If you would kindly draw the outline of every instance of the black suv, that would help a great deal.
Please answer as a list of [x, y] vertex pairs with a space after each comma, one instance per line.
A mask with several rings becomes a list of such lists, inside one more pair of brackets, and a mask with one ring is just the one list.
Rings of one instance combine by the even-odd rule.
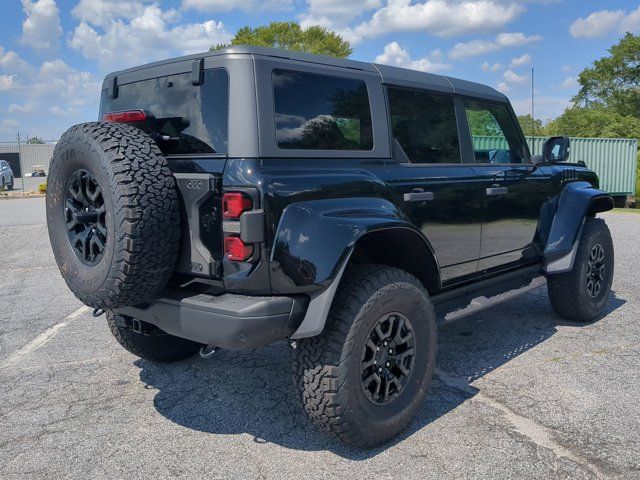
[[245, 350], [288, 338], [293, 348], [293, 376], [298, 395], [312, 423], [351, 444], [368, 448], [392, 438], [405, 428], [425, 397], [435, 366], [438, 322], [454, 319], [547, 283], [551, 304], [561, 317], [585, 323], [599, 317], [608, 300], [613, 274], [613, 244], [606, 224], [595, 214], [612, 209], [612, 197], [598, 189], [598, 177], [582, 163], [569, 163], [569, 141], [563, 137], [549, 138], [540, 157], [532, 157], [508, 99], [493, 88], [458, 79], [386, 66], [257, 47], [232, 47], [221, 51], [174, 59], [110, 74], [104, 81], [99, 122], [72, 126], [56, 145], [47, 190], [47, 217], [51, 243], [62, 275], [79, 300], [106, 314], [112, 334], [131, 353], [153, 361], [180, 361], [198, 352], [207, 357], [217, 348]]

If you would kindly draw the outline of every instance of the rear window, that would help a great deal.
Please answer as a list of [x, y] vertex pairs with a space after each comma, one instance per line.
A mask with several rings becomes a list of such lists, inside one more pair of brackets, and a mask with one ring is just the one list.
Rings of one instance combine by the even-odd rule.
[[373, 150], [373, 139], [371, 113], [366, 83], [362, 80], [284, 70], [274, 70], [272, 76], [274, 91], [276, 138], [279, 147], [285, 149], [322, 150]]
[[118, 98], [110, 98], [105, 89], [102, 94], [100, 117], [107, 113], [129, 110], [144, 110], [148, 117], [144, 123], [138, 126], [155, 137], [164, 155], [187, 154], [225, 154], [228, 150], [228, 111], [229, 83], [227, 71], [222, 69], [205, 70], [203, 84], [199, 86], [192, 85], [190, 73], [167, 76], [118, 86]]

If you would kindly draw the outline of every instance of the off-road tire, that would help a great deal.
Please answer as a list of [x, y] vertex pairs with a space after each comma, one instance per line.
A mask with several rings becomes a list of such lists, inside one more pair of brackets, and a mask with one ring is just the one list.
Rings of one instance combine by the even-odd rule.
[[111, 332], [120, 345], [133, 354], [139, 357], [150, 361], [166, 363], [180, 361], [190, 358], [196, 354], [201, 347], [198, 343], [165, 333], [161, 334], [145, 335], [134, 331], [130, 328], [119, 326], [117, 319], [118, 315], [112, 312], [107, 312], [106, 315], [108, 325]]
[[[138, 304], [152, 299], [166, 286], [177, 260], [180, 236], [180, 214], [176, 183], [157, 145], [147, 134], [135, 127], [113, 123], [87, 123], [74, 126], [67, 131], [56, 145], [50, 167], [46, 198], [46, 207], [49, 236], [56, 261], [69, 288], [85, 304], [95, 308], [109, 309]], [[67, 232], [65, 206], [70, 178], [79, 171], [88, 171], [94, 178], [101, 190], [105, 208], [106, 249], [96, 265], [86, 265], [73, 250]]]
[[[304, 410], [315, 426], [350, 445], [362, 448], [369, 448], [384, 443], [402, 432], [408, 426], [424, 399], [434, 371], [437, 346], [436, 318], [430, 298], [419, 280], [403, 270], [379, 265], [365, 265], [351, 267], [346, 272], [333, 303], [323, 333], [318, 336], [301, 340], [293, 351], [293, 380]], [[413, 366], [407, 382], [396, 398], [386, 404], [376, 404], [368, 398], [363, 387], [362, 355], [372, 328], [380, 317], [391, 312], [398, 312], [410, 319], [414, 331], [416, 352]]]
[[[583, 228], [576, 256], [572, 270], [566, 273], [548, 275], [548, 293], [553, 308], [557, 314], [568, 320], [579, 322], [589, 322], [601, 315], [609, 299], [614, 272], [614, 248], [610, 232], [604, 220], [597, 218], [587, 218]], [[604, 276], [599, 293], [594, 298], [589, 294], [587, 286], [588, 282], [590, 256], [593, 250], [598, 244], [604, 249]]]

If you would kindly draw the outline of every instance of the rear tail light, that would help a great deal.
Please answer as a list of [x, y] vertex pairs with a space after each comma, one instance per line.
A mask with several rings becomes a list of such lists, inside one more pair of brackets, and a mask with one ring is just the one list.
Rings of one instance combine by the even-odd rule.
[[131, 110], [129, 111], [113, 112], [105, 114], [103, 117], [103, 122], [116, 123], [132, 123], [144, 121], [148, 118], [144, 111], [140, 110]]
[[247, 245], [238, 237], [233, 236], [229, 236], [224, 239], [224, 248], [225, 254], [228, 259], [232, 261], [244, 261], [250, 258], [253, 253], [253, 245]]
[[223, 197], [223, 214], [225, 218], [234, 219], [239, 218], [242, 213], [253, 208], [252, 201], [249, 197], [239, 192], [235, 192], [231, 193], [225, 193]]

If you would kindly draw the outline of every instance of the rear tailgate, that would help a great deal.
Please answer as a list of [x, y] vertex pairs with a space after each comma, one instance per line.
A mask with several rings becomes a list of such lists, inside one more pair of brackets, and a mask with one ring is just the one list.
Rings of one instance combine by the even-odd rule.
[[[194, 82], [191, 73], [174, 74], [125, 83], [118, 83], [117, 88], [103, 89], [100, 110], [100, 119], [116, 117], [140, 128], [152, 136], [167, 159], [170, 167], [176, 178], [182, 203], [182, 245], [176, 272], [208, 277], [219, 278], [222, 274], [222, 221], [220, 213], [221, 199], [221, 179], [225, 164], [228, 145], [228, 98], [229, 84], [228, 73], [222, 69], [205, 70], [199, 82]], [[130, 116], [118, 114], [123, 112], [137, 112]]]

